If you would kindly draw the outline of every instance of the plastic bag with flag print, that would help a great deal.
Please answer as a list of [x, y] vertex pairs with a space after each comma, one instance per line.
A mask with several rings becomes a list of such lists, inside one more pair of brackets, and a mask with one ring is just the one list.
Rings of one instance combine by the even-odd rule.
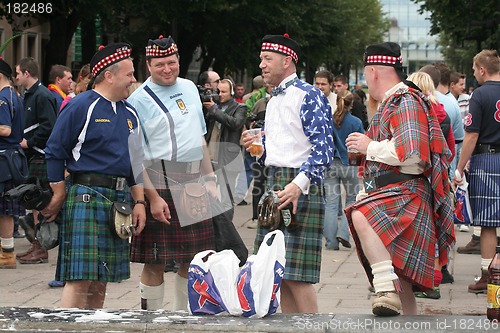
[[284, 272], [286, 262], [285, 257], [285, 246], [283, 233], [278, 229], [266, 235], [256, 255], [250, 256], [238, 275], [237, 288], [237, 292], [243, 316], [253, 318], [260, 318], [275, 313], [279, 305], [280, 296], [279, 292]]
[[218, 252], [211, 250], [207, 250], [196, 254], [190, 264], [188, 275], [188, 308], [192, 314], [217, 314], [225, 311], [233, 315], [242, 315], [242, 310], [238, 298], [236, 287], [236, 283], [240, 269], [239, 265], [240, 261], [232, 250], [225, 250]]
[[[473, 221], [471, 208], [470, 206], [468, 190], [468, 183], [464, 176], [461, 183], [457, 187], [455, 193], [454, 221], [455, 224], [461, 224], [470, 225]], [[458, 181], [461, 179], [460, 174], [457, 169], [455, 172], [455, 177]]]

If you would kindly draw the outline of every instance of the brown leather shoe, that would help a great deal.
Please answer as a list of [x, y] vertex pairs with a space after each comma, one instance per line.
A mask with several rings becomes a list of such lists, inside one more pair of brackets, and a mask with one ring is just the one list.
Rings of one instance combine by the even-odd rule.
[[18, 259], [23, 257], [26, 256], [34, 251], [37, 247], [40, 248], [42, 248], [41, 247], [37, 240], [34, 240], [34, 241], [28, 249], [27, 251], [19, 253], [16, 254], [16, 258], [18, 258]]
[[390, 292], [384, 291], [386, 292], [378, 292], [375, 297], [372, 301], [372, 311], [374, 315], [381, 316], [392, 316], [399, 315], [401, 311], [402, 307], [401, 302], [399, 295], [396, 291], [388, 291]]
[[476, 236], [477, 235], [472, 235], [472, 237], [469, 243], [464, 246], [460, 247], [458, 247], [457, 252], [463, 254], [480, 254], [480, 237]]
[[33, 243], [34, 247], [33, 251], [22, 257], [18, 258], [18, 261], [22, 264], [30, 264], [47, 263], [48, 261], [48, 252], [42, 248], [41, 247], [39, 242], [35, 240]]
[[481, 277], [478, 281], [473, 284], [468, 285], [468, 292], [478, 294], [483, 293], [481, 294], [487, 293], [487, 289], [488, 271], [482, 271], [482, 273]]

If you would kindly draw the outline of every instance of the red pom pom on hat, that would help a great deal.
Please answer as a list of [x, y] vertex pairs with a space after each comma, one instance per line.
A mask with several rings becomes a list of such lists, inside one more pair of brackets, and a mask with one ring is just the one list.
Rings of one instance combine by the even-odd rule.
[[105, 48], [105, 46], [104, 45], [100, 45], [98, 48], [98, 52], [99, 51]]
[[163, 39], [165, 37], [163, 35], [159, 35], [159, 39]]
[[286, 34], [285, 32], [284, 37], [290, 38], [289, 34], [287, 32]]

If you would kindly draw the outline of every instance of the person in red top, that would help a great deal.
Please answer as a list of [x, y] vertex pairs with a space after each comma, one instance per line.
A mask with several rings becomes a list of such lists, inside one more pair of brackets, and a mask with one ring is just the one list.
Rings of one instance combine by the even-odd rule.
[[450, 162], [452, 161], [455, 155], [455, 141], [453, 131], [451, 125], [450, 119], [445, 110], [443, 105], [438, 102], [437, 98], [434, 93], [435, 87], [433, 80], [429, 74], [424, 72], [415, 72], [408, 76], [408, 80], [412, 82], [419, 87], [422, 91], [424, 95], [426, 95], [431, 103], [432, 108], [436, 114], [439, 123], [449, 148], [452, 154], [449, 161]]

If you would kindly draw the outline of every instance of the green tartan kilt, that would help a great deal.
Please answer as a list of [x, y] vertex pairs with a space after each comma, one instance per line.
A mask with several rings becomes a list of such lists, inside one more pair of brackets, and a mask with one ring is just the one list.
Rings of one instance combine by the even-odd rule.
[[[72, 185], [69, 190], [63, 210], [64, 214], [63, 222], [60, 229], [60, 241], [55, 280], [64, 281], [84, 280], [110, 282], [118, 282], [130, 278], [129, 239], [124, 240], [113, 235], [109, 226], [111, 201], [125, 202], [129, 201], [128, 187], [125, 191], [118, 191], [102, 187], [90, 187], [79, 185]], [[75, 196], [86, 194], [91, 196], [90, 202], [75, 202]]]
[[28, 170], [29, 168], [29, 177], [37, 177], [42, 187], [46, 188], [50, 188], [48, 180], [47, 171], [47, 166], [44, 157], [34, 157], [29, 160]]
[[[286, 261], [284, 279], [303, 282], [314, 283], [318, 283], [320, 278], [321, 261], [322, 251], [322, 240], [325, 203], [322, 187], [312, 185], [310, 195], [302, 194], [299, 199], [297, 211], [297, 219], [301, 226], [296, 231], [290, 232], [282, 225], [281, 229], [285, 237]], [[267, 179], [266, 188], [282, 189], [295, 178], [300, 169], [269, 167], [270, 175]], [[256, 254], [265, 236], [270, 231], [259, 226], [254, 245], [254, 253]]]

